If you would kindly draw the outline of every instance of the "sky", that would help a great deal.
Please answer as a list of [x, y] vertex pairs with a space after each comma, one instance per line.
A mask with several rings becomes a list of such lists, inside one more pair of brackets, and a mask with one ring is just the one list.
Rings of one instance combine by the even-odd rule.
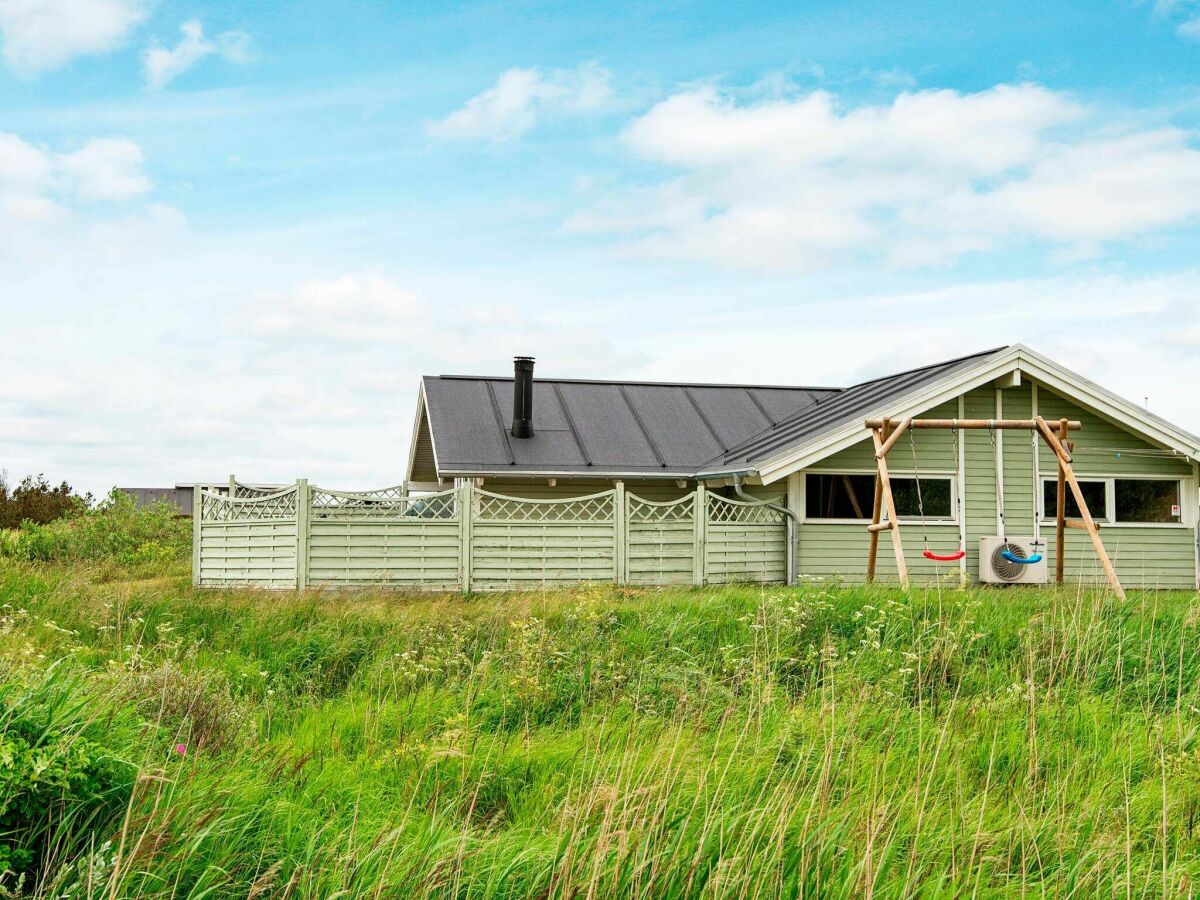
[[201, 480], [294, 481], [354, 490], [402, 481], [421, 374], [508, 374], [514, 354], [535, 355], [540, 377], [839, 385], [1003, 344], [1021, 342], [1196, 433], [1200, 424], [1200, 0], [1052, 2], [433, 3], [120, 0], [0, 0], [0, 466], [12, 480], [37, 472], [91, 491]]

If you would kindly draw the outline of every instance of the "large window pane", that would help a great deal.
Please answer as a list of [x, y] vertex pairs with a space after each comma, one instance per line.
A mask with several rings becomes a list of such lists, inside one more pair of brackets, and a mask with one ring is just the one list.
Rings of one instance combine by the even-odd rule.
[[[1080, 487], [1092, 518], [1098, 521], [1107, 521], [1107, 485], [1105, 481], [1087, 480], [1080, 479]], [[1055, 520], [1057, 512], [1057, 482], [1053, 480], [1043, 481], [1043, 508], [1045, 520]], [[1077, 519], [1081, 517], [1081, 512], [1069, 484], [1065, 485], [1066, 497], [1065, 507], [1067, 518]]]
[[875, 475], [849, 475], [808, 473], [806, 477], [806, 517], [812, 519], [853, 519], [870, 520], [873, 508]]
[[[810, 519], [836, 519], [869, 520], [873, 509], [875, 475], [845, 475], [808, 473], [806, 477], [806, 517]], [[920, 486], [926, 519], [953, 519], [951, 479], [946, 477], [921, 477]], [[917, 518], [920, 514], [915, 478], [893, 477], [891, 482], [898, 515], [903, 518]]]
[[1172, 523], [1180, 521], [1180, 483], [1176, 480], [1144, 479], [1115, 479], [1115, 517], [1117, 522], [1146, 523]]
[[925, 519], [949, 519], [953, 517], [952, 505], [951, 482], [950, 478], [920, 477], [920, 503], [918, 499], [917, 480], [910, 478], [892, 477], [891, 481], [893, 496], [898, 516], [916, 518], [920, 516], [920, 507], [923, 502]]

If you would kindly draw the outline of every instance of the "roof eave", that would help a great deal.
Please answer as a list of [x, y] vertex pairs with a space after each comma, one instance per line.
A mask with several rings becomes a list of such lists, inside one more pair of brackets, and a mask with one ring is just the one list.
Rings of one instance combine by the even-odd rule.
[[544, 469], [534, 470], [510, 467], [500, 469], [464, 468], [448, 468], [439, 469], [439, 475], [446, 477], [469, 478], [508, 478], [512, 479], [535, 478], [569, 478], [602, 480], [617, 479], [660, 479], [664, 480], [695, 479], [697, 475], [694, 469], [676, 469], [645, 471], [593, 469], [585, 471], [579, 470]]

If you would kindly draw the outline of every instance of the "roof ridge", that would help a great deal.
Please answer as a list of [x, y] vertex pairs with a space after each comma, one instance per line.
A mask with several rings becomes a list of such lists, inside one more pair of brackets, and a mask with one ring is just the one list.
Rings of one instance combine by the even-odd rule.
[[[843, 387], [804, 385], [755, 384], [718, 383], [710, 382], [672, 382], [570, 378], [551, 378], [535, 377], [536, 382], [547, 384], [592, 384], [687, 388], [715, 388], [735, 390], [742, 389], [841, 392], [849, 388]], [[512, 382], [512, 376], [443, 374], [441, 375], [423, 375], [423, 379], [465, 380], [495, 382]]]

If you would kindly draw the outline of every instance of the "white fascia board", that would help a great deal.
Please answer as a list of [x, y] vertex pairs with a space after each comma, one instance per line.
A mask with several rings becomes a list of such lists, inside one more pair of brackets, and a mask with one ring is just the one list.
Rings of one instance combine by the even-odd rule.
[[[412, 475], [416, 450], [421, 426], [426, 417], [426, 402], [424, 382], [423, 377], [420, 382], [408, 457], [405, 480], [410, 482]], [[432, 427], [428, 427], [434, 459], [435, 471], [441, 479], [441, 474], [438, 468], [436, 448]]]
[[889, 407], [872, 410], [847, 425], [757, 466], [764, 484], [769, 484], [853, 445], [864, 439], [863, 419], [887, 417], [898, 419], [916, 415], [1015, 370], [1020, 370], [1101, 416], [1189, 459], [1200, 459], [1200, 439], [1143, 410], [1083, 377], [1056, 364], [1019, 343], [982, 361], [980, 365], [963, 370], [891, 403]]
[[964, 392], [988, 383], [1018, 366], [1021, 347], [1017, 345], [985, 358], [979, 364], [952, 374], [941, 380], [925, 386], [904, 397], [890, 401], [889, 406], [873, 408], [840, 428], [819, 436], [812, 441], [794, 448], [756, 466], [765, 484], [769, 484], [859, 442], [866, 437], [864, 419], [888, 417], [898, 419], [913, 416], [953, 398]]
[[1122, 427], [1133, 430], [1143, 437], [1165, 449], [1172, 450], [1191, 459], [1200, 458], [1200, 438], [1155, 415], [1078, 374], [1062, 367], [1045, 357], [1021, 345], [1017, 345], [1021, 353], [1021, 362], [1023, 370], [1052, 389], [1060, 391], [1070, 399], [1079, 401], [1090, 410]]

